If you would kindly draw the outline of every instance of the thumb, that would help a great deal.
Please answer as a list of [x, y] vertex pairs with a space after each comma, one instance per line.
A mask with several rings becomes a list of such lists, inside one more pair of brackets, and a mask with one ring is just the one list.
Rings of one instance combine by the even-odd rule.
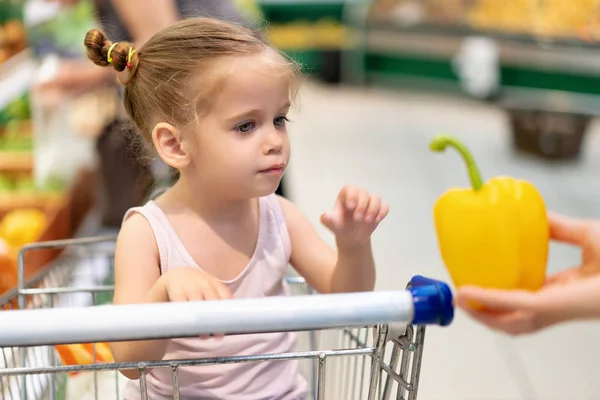
[[342, 221], [342, 217], [343, 209], [339, 201], [336, 201], [332, 211], [321, 214], [321, 221], [326, 227], [332, 231], [334, 231], [338, 228]]
[[463, 308], [470, 308], [468, 304], [476, 303], [482, 305], [486, 310], [493, 311], [509, 311], [521, 309], [532, 309], [534, 306], [534, 295], [530, 292], [514, 290], [516, 291], [492, 289], [486, 289], [469, 286], [465, 286], [459, 289], [457, 296], [457, 304]]
[[321, 223], [329, 229], [329, 230], [334, 231], [336, 226], [334, 214], [331, 212], [326, 212], [328, 213], [323, 213], [320, 218]]

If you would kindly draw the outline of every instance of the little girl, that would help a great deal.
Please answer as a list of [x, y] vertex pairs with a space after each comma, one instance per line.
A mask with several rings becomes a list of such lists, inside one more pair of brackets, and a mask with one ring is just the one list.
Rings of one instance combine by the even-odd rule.
[[[115, 259], [115, 304], [178, 301], [194, 301], [288, 295], [284, 275], [289, 262], [319, 293], [373, 290], [375, 274], [370, 241], [371, 234], [388, 212], [388, 207], [379, 198], [353, 186], [342, 188], [331, 212], [321, 215], [321, 221], [335, 234], [337, 252], [322, 241], [307, 219], [292, 203], [274, 194], [289, 162], [290, 146], [286, 127], [288, 111], [297, 89], [299, 78], [297, 68], [268, 44], [256, 33], [246, 28], [214, 19], [197, 18], [182, 21], [158, 33], [139, 49], [126, 42], [111, 43], [103, 32], [92, 30], [84, 38], [88, 56], [95, 64], [124, 72], [118, 79], [124, 84], [124, 106], [144, 139], [151, 144], [163, 161], [180, 172], [178, 181], [156, 200], [127, 212], [118, 238]], [[183, 399], [289, 400], [307, 398], [308, 390], [293, 360], [182, 368], [178, 371], [180, 394]], [[291, 333], [263, 334], [114, 343], [112, 349], [117, 362], [252, 355], [293, 351], [294, 337]], [[171, 369], [153, 369], [147, 375], [148, 396], [152, 399], [173, 398]], [[138, 370], [121, 371], [130, 379], [125, 389], [126, 400], [140, 399]]]

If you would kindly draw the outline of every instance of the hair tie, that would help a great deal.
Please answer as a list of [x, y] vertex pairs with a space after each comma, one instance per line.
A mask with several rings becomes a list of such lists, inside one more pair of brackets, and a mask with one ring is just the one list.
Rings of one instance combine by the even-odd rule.
[[129, 50], [126, 67], [127, 67], [127, 69], [131, 70], [132, 68], [131, 60], [134, 53], [135, 53], [135, 49], [132, 48], [134, 47], [130, 47]]
[[114, 42], [110, 47], [107, 54], [107, 60], [109, 64], [111, 64], [113, 60], [112, 61], [111, 53], [115, 47], [118, 43], [119, 42]]

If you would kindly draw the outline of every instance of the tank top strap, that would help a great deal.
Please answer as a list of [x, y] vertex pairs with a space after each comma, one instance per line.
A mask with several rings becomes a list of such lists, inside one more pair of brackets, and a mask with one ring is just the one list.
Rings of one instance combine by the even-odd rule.
[[[264, 203], [270, 213], [261, 213], [261, 217], [264, 218], [268, 215], [272, 215], [272, 222], [275, 230], [278, 234], [284, 247], [286, 259], [289, 260], [291, 253], [291, 241], [285, 220], [285, 217], [281, 208], [278, 197], [275, 193], [264, 198]], [[265, 224], [268, 222], [261, 219], [261, 223]]]
[[139, 213], [147, 220], [151, 227], [155, 239], [159, 254], [160, 262], [161, 274], [164, 274], [168, 270], [170, 251], [170, 237], [172, 234], [171, 229], [172, 231], [171, 225], [162, 211], [153, 201], [150, 201], [143, 206], [132, 208], [128, 210], [124, 217], [124, 221], [135, 213]]

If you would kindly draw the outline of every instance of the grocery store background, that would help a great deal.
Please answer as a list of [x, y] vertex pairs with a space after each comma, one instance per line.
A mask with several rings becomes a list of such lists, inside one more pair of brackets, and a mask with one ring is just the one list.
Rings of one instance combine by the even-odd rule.
[[[308, 77], [291, 117], [292, 162], [282, 189], [319, 227], [318, 216], [331, 207], [342, 184], [354, 183], [382, 196], [390, 205], [390, 215], [373, 236], [378, 273], [377, 290], [402, 289], [414, 273], [449, 281], [438, 252], [432, 216], [433, 203], [449, 186], [468, 186], [466, 169], [456, 153], [433, 154], [427, 146], [436, 133], [450, 133], [463, 140], [472, 151], [485, 178], [503, 174], [528, 179], [540, 189], [550, 210], [578, 217], [597, 218], [600, 204], [600, 136], [596, 116], [600, 111], [600, 1], [466, 0], [240, 0], [236, 3], [246, 18], [258, 24], [268, 23], [268, 36], [277, 47], [301, 62]], [[42, 0], [0, 0], [0, 218], [13, 215], [11, 221], [3, 221], [5, 230], [24, 229], [32, 235], [21, 240], [49, 240], [111, 233], [117, 229], [103, 218], [112, 205], [103, 176], [110, 172], [99, 168], [97, 136], [120, 110], [113, 89], [96, 89], [73, 96], [36, 95], [32, 88], [56, 74], [64, 60], [84, 57], [83, 37], [88, 28], [97, 26], [90, 0], [68, 8]], [[514, 339], [486, 330], [459, 312], [451, 327], [428, 329], [419, 392], [420, 400], [599, 399], [600, 322], [567, 324], [530, 336]], [[14, 290], [16, 276], [10, 260], [22, 243], [0, 245], [0, 296]], [[553, 243], [549, 263], [551, 273], [577, 264], [580, 258], [576, 249]], [[34, 274], [43, 269], [49, 259], [34, 259], [25, 274]], [[31, 207], [42, 210], [43, 216], [17, 213]], [[320, 233], [331, 242], [328, 232], [319, 226]]]

